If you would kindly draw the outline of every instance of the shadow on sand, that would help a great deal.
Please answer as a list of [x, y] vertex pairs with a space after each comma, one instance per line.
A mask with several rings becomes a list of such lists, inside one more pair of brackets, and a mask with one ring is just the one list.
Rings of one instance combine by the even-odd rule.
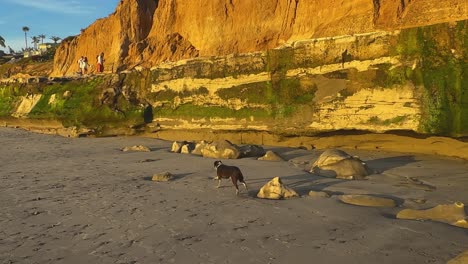
[[303, 157], [307, 157], [309, 160], [311, 156], [314, 161], [319, 156], [321, 152], [320, 153], [313, 151], [297, 148], [276, 147], [272, 147], [274, 148], [268, 148], [268, 150], [270, 150], [276, 153], [282, 157], [285, 161], [288, 161], [294, 159]]
[[[299, 174], [288, 176], [284, 176], [280, 177], [283, 183], [287, 186], [293, 189], [301, 196], [307, 195], [311, 191], [322, 191], [332, 185], [342, 183], [348, 180], [337, 179], [318, 176], [314, 174], [308, 173]], [[250, 186], [254, 184], [259, 184], [262, 186], [274, 178], [258, 178], [256, 179], [252, 179], [247, 182]], [[250, 189], [249, 192], [249, 196], [255, 197], [260, 189]], [[317, 180], [322, 180], [325, 179], [329, 181], [318, 183]], [[332, 193], [329, 191], [326, 192], [332, 195], [341, 194], [343, 193]]]
[[385, 171], [399, 167], [402, 167], [406, 165], [411, 163], [418, 162], [418, 160], [412, 155], [404, 155], [400, 156], [397, 156], [393, 157], [383, 158], [371, 160], [367, 160], [365, 161], [370, 168], [379, 173], [381, 173]]

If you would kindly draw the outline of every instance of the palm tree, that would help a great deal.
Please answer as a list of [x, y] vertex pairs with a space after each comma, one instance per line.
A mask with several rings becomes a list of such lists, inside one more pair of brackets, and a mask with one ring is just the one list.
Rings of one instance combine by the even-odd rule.
[[6, 47], [5, 44], [5, 40], [1, 35], [0, 38], [0, 46], [2, 47]]
[[25, 26], [21, 29], [23, 30], [25, 34], [25, 39], [26, 49], [27, 51], [27, 32], [30, 30], [29, 27]]
[[50, 39], [54, 41], [54, 44], [57, 44], [57, 41], [61, 40], [61, 38], [56, 36], [51, 36]]
[[46, 37], [46, 35], [42, 34], [37, 36], [41, 39], [41, 44], [43, 44], [43, 42]]
[[41, 41], [38, 39], [41, 39], [37, 36], [32, 36], [34, 37], [31, 37], [33, 45], [34, 45], [34, 49], [37, 50], [37, 44]]

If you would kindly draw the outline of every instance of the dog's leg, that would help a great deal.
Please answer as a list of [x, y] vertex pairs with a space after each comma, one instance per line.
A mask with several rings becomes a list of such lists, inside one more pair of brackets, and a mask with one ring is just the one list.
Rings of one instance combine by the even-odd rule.
[[221, 183], [221, 179], [219, 176], [217, 180], [218, 180], [218, 186], [217, 184], [216, 188], [220, 188]]
[[231, 179], [236, 189], [236, 195], [240, 194], [239, 193], [239, 189], [237, 183], [237, 179], [236, 179], [233, 177], [231, 177]]
[[243, 184], [246, 190], [248, 190], [247, 183], [246, 185], [245, 181], [240, 182]]

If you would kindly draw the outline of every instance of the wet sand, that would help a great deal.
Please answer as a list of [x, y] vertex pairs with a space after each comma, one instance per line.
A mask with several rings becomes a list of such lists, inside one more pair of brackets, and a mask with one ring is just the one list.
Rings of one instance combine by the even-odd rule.
[[[237, 198], [230, 182], [224, 180], [222, 188], [215, 189], [213, 159], [169, 152], [172, 142], [140, 137], [84, 138], [71, 138], [33, 133], [18, 129], [0, 128], [1, 155], [0, 166], [0, 263], [292, 263], [445, 263], [468, 249], [468, 230], [438, 222], [395, 219], [395, 213], [404, 208], [425, 209], [436, 205], [457, 202], [468, 203], [468, 161], [460, 159], [418, 154], [362, 150], [345, 150], [350, 154], [357, 155], [372, 168], [382, 173], [370, 175], [365, 181], [349, 181], [318, 177], [307, 172], [322, 150], [310, 150], [281, 147], [265, 147], [282, 155], [288, 161], [280, 162], [259, 161], [253, 158], [234, 160], [224, 160], [225, 164], [240, 166], [251, 189], [247, 193], [243, 188]], [[254, 198], [264, 183], [279, 175], [285, 183], [303, 196], [295, 199], [275, 201]], [[369, 194], [394, 198], [400, 205], [396, 208], [376, 208], [347, 205], [339, 201], [339, 194]], [[175, 180], [161, 183], [149, 181], [153, 173], [168, 171], [176, 176]], [[143, 145], [151, 148], [152, 152], [121, 152], [121, 147]], [[309, 190], [323, 190], [335, 194], [329, 198], [308, 197]]]

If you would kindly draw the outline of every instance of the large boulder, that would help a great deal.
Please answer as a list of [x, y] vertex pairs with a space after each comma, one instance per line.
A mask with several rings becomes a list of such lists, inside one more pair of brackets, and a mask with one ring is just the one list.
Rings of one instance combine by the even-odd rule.
[[328, 149], [322, 153], [319, 157], [313, 164], [310, 172], [312, 172], [321, 176], [328, 177], [344, 179], [363, 179], [372, 173], [371, 171], [363, 161], [356, 157], [354, 157], [341, 150], [337, 149]]
[[241, 157], [260, 157], [264, 155], [266, 153], [263, 147], [256, 145], [245, 145], [238, 148], [241, 154]]
[[190, 154], [195, 148], [196, 143], [185, 141], [174, 141], [171, 148], [171, 152], [186, 154]]
[[187, 141], [174, 141], [171, 148], [171, 152], [180, 153], [182, 148], [186, 143], [187, 145]]
[[396, 217], [399, 219], [426, 220], [429, 220], [441, 222], [464, 228], [468, 228], [467, 218], [464, 207], [464, 204], [460, 202], [453, 203], [455, 204], [438, 205], [432, 208], [424, 210], [406, 209], [399, 212]]
[[203, 140], [195, 144], [195, 146], [191, 153], [191, 154], [196, 155], [202, 156], [202, 154], [201, 150], [205, 148], [209, 143], [210, 145], [210, 142], [207, 142]]
[[257, 195], [258, 198], [269, 199], [286, 199], [296, 197], [300, 196], [294, 191], [294, 190], [283, 184], [280, 178], [279, 177], [275, 177], [261, 188]]
[[180, 150], [180, 153], [185, 154], [190, 154], [195, 148], [196, 144], [192, 142], [188, 142], [182, 146]]
[[240, 152], [239, 148], [234, 144], [226, 140], [222, 140], [224, 141], [218, 141], [206, 144], [200, 151], [203, 157], [219, 159], [237, 159], [239, 158], [241, 153]]

